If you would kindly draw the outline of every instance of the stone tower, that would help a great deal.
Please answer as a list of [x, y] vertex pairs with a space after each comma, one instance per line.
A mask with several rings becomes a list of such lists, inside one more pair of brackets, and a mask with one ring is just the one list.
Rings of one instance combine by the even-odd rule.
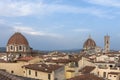
[[110, 50], [110, 36], [106, 35], [104, 38], [104, 47], [105, 53], [108, 53]]

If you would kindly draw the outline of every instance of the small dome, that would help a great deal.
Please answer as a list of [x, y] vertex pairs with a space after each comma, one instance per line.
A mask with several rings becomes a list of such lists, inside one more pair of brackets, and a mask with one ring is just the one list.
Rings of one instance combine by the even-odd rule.
[[85, 42], [83, 46], [83, 48], [88, 50], [89, 49], [95, 49], [96, 45], [95, 41], [91, 38], [88, 38]]
[[12, 35], [8, 41], [7, 45], [15, 44], [20, 45], [24, 45], [29, 46], [29, 44], [27, 40], [21, 33], [17, 32], [16, 33]]

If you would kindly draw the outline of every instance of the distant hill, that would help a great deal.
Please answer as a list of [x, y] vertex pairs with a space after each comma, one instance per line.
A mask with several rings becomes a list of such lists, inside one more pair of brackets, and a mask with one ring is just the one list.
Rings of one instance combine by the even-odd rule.
[[79, 52], [83, 49], [71, 49], [69, 50], [57, 50], [59, 51], [67, 53], [81, 53]]
[[6, 48], [4, 47], [0, 47], [0, 52], [6, 52]]
[[42, 51], [48, 53], [55, 51], [57, 51], [67, 53], [71, 53], [69, 54], [74, 53], [81, 53], [79, 52], [83, 49], [71, 49], [67, 50], [52, 50], [46, 51], [48, 50]]

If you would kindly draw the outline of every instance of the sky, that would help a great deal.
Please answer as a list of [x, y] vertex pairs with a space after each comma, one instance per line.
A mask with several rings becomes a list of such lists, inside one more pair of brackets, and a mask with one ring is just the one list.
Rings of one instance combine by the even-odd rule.
[[81, 49], [83, 46], [84, 42], [88, 39], [89, 35], [91, 35], [91, 38], [96, 42], [97, 46], [104, 48], [104, 36], [109, 34], [110, 38], [110, 48], [115, 50], [119, 50], [120, 48], [120, 0], [0, 0], [0, 45], [1, 47], [5, 47], [9, 38], [16, 32], [21, 32], [27, 39], [30, 45], [33, 49], [46, 50], [52, 50], [73, 49]]

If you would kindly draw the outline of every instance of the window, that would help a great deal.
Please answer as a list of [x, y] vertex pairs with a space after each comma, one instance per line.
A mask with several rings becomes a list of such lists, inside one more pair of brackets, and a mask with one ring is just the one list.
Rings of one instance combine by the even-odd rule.
[[75, 66], [78, 67], [79, 66], [78, 63], [79, 62], [75, 62]]
[[110, 76], [111, 78], [111, 75]]
[[108, 66], [112, 68], [114, 66], [110, 65]]
[[37, 71], [35, 71], [35, 75], [37, 78]]
[[109, 44], [109, 41], [107, 41], [107, 44]]
[[29, 75], [31, 75], [31, 70], [29, 70]]
[[48, 74], [48, 79], [51, 80], [51, 76], [52, 75]]
[[70, 65], [70, 67], [75, 67], [75, 63], [73, 62], [71, 62]]
[[19, 46], [19, 50], [22, 50], [22, 46]]
[[13, 74], [14, 72], [12, 69], [11, 73]]
[[98, 74], [99, 76], [99, 71]]
[[103, 75], [104, 78], [106, 78], [106, 72], [104, 72]]
[[13, 46], [10, 46], [10, 49], [13, 50]]

